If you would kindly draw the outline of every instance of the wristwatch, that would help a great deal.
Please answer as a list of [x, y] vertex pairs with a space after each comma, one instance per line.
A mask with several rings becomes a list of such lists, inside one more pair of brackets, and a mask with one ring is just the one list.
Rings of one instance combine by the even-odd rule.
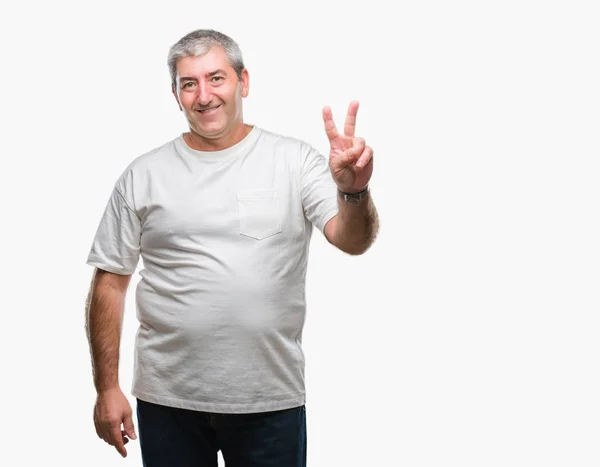
[[338, 189], [338, 195], [347, 202], [358, 205], [362, 199], [366, 197], [369, 193], [369, 187], [367, 186], [363, 191], [356, 193], [345, 193]]

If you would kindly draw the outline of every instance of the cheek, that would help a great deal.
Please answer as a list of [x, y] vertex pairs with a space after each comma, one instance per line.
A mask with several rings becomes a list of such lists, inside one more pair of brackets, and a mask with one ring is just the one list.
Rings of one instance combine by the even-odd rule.
[[184, 108], [189, 110], [193, 105], [194, 101], [194, 96], [190, 93], [181, 93], [179, 96], [179, 101], [181, 106]]
[[237, 101], [239, 92], [237, 86], [232, 88], [226, 89], [220, 89], [214, 93], [221, 101], [227, 104], [234, 103]]

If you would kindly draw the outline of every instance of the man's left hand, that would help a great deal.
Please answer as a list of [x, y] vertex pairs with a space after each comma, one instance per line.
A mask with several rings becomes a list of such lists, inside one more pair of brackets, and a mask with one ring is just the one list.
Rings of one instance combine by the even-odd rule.
[[372, 175], [373, 167], [373, 149], [366, 145], [364, 138], [355, 137], [356, 117], [359, 105], [358, 101], [351, 101], [344, 127], [344, 135], [339, 134], [333, 120], [332, 111], [328, 106], [323, 109], [323, 116], [326, 132], [331, 146], [329, 161], [331, 172], [334, 180], [340, 190], [347, 193], [356, 193], [365, 189]]

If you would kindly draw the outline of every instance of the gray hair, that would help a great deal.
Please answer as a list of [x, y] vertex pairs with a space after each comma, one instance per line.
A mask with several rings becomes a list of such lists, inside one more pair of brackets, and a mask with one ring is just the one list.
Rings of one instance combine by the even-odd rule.
[[202, 56], [215, 46], [223, 48], [228, 58], [230, 64], [237, 74], [237, 78], [241, 80], [244, 64], [241, 51], [237, 43], [227, 35], [211, 29], [200, 29], [191, 32], [184, 36], [170, 48], [168, 56], [168, 65], [171, 77], [172, 86], [176, 87], [177, 70], [176, 66], [179, 59], [189, 56]]

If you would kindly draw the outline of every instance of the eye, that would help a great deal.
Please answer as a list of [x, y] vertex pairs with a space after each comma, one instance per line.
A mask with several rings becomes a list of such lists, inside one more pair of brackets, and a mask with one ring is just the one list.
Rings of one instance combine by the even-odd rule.
[[218, 82], [223, 80], [225, 79], [221, 76], [215, 76], [211, 78], [211, 81], [214, 82]]
[[185, 88], [190, 88], [194, 86], [195, 84], [194, 82], [188, 81], [190, 82], [183, 83], [182, 88], [182, 89]]

